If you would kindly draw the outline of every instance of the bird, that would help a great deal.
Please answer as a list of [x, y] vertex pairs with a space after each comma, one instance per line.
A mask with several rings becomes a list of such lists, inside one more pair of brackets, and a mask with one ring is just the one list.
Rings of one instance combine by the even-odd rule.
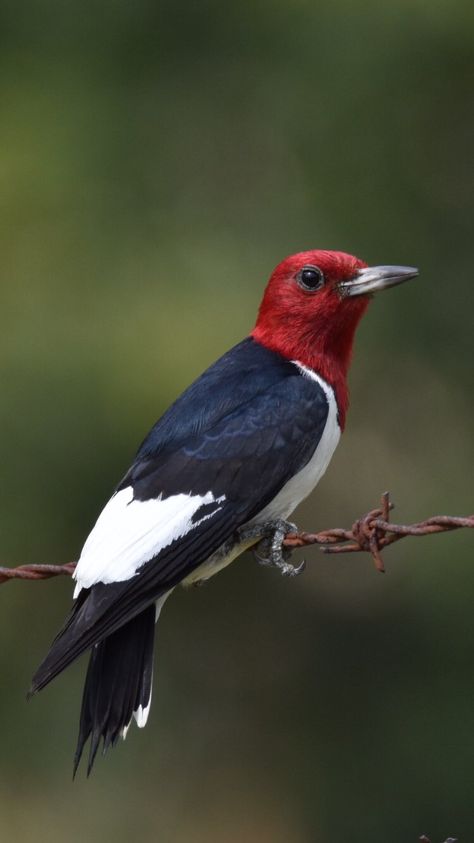
[[133, 719], [140, 728], [146, 724], [151, 704], [155, 626], [165, 601], [177, 586], [203, 583], [251, 547], [263, 564], [271, 565], [287, 577], [299, 574], [303, 566], [292, 566], [282, 545], [285, 534], [297, 528], [287, 519], [323, 476], [344, 429], [348, 404], [347, 377], [356, 329], [374, 294], [415, 277], [419, 270], [410, 266], [372, 266], [345, 252], [311, 249], [286, 257], [273, 271], [264, 292], [253, 331], [218, 359], [174, 401], [152, 428], [140, 446], [132, 464], [115, 489], [86, 540], [74, 572], [75, 586], [71, 611], [32, 680], [29, 696], [42, 689], [84, 652], [91, 650], [83, 694], [74, 767], [75, 776], [85, 745], [90, 738], [87, 772], [89, 776], [101, 742], [103, 754], [125, 736]]

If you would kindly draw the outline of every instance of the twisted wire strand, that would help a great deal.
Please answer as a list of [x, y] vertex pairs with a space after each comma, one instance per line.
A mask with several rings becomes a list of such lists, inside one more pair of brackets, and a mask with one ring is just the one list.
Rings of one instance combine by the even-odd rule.
[[[385, 570], [382, 554], [384, 548], [408, 536], [425, 536], [465, 528], [474, 528], [474, 515], [460, 517], [444, 515], [434, 516], [413, 524], [397, 524], [390, 522], [390, 512], [393, 508], [388, 491], [381, 496], [381, 503], [379, 507], [371, 510], [355, 521], [350, 529], [334, 528], [316, 532], [303, 531], [286, 534], [282, 544], [290, 549], [314, 545], [319, 545], [322, 552], [333, 554], [357, 552], [367, 552], [372, 556], [376, 569], [382, 572]], [[25, 564], [14, 567], [0, 567], [0, 585], [13, 579], [32, 580], [40, 580], [63, 575], [71, 576], [75, 568], [75, 561], [64, 564]]]

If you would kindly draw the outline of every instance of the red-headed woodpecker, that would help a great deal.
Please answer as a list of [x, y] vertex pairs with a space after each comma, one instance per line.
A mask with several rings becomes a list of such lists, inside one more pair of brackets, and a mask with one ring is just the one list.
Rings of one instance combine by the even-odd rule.
[[267, 285], [254, 330], [199, 377], [160, 418], [141, 445], [133, 463], [101, 513], [84, 546], [75, 571], [75, 600], [71, 613], [33, 679], [31, 694], [41, 689], [86, 650], [92, 649], [84, 690], [74, 771], [77, 767], [87, 738], [91, 737], [88, 773], [102, 739], [104, 751], [126, 733], [133, 717], [141, 728], [147, 721], [152, 691], [154, 627], [165, 600], [177, 584], [192, 584], [208, 579], [250, 546], [268, 547], [267, 561], [289, 576], [299, 572], [284, 559], [280, 544], [288, 527], [286, 519], [315, 486], [327, 468], [344, 426], [348, 402], [347, 377], [355, 331], [373, 293], [417, 276], [416, 268], [395, 266], [368, 267], [363, 261], [342, 252], [307, 251], [289, 257], [276, 267]]

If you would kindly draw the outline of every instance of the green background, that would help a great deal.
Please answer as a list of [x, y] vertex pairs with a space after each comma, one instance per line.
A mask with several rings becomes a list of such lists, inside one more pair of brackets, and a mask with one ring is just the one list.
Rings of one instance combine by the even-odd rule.
[[[168, 404], [203, 368], [250, 330], [266, 279], [274, 265], [288, 253], [317, 247], [347, 250], [371, 263], [418, 264], [421, 278], [375, 300], [358, 333], [347, 431], [323, 483], [296, 515], [304, 528], [348, 526], [389, 488], [397, 505], [394, 519], [409, 522], [437, 513], [466, 514], [472, 510], [473, 320], [472, 270], [474, 13], [472, 3], [443, 0], [281, 2], [45, 2], [4, 0], [0, 7], [2, 129], [0, 135], [1, 281], [0, 312], [1, 558], [7, 564], [76, 559], [88, 530], [147, 430]], [[306, 575], [289, 582], [245, 557], [202, 589], [173, 595], [158, 627], [154, 702], [147, 730], [131, 729], [127, 741], [98, 764], [88, 782], [82, 769], [73, 785], [71, 774], [85, 659], [27, 706], [24, 691], [70, 605], [71, 582], [9, 583], [0, 590], [1, 673], [0, 834], [2, 841], [156, 840], [162, 843], [320, 843], [411, 843], [424, 831], [437, 843], [450, 834], [464, 843], [474, 840], [473, 536], [466, 532], [403, 542], [386, 552], [387, 575], [380, 576], [364, 556], [325, 557], [310, 549]]]

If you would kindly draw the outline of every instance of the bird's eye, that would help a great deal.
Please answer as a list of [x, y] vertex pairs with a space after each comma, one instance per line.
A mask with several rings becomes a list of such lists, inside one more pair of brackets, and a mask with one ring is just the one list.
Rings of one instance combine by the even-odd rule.
[[324, 283], [324, 276], [322, 271], [316, 266], [305, 266], [297, 273], [296, 280], [300, 287], [307, 291], [313, 292], [321, 288]]

